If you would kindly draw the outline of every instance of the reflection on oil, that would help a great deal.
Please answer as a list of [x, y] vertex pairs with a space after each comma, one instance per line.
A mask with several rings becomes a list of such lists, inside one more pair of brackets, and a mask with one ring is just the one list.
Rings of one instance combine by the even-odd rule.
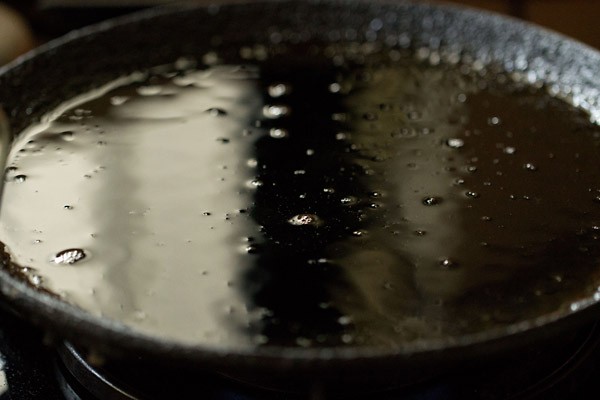
[[[235, 324], [245, 324], [249, 317], [243, 300], [235, 289], [238, 271], [252, 260], [244, 260], [244, 237], [258, 237], [257, 229], [241, 211], [249, 205], [252, 190], [243, 189], [243, 182], [252, 179], [253, 170], [245, 165], [254, 139], [243, 135], [242, 131], [261, 107], [253, 70], [230, 67], [187, 73], [185, 84], [164, 78], [152, 86], [145, 82], [126, 85], [72, 108], [31, 136], [25, 136], [10, 162], [18, 168], [9, 173], [27, 173], [27, 186], [10, 181], [3, 214], [8, 244], [18, 262], [34, 267], [43, 278], [44, 285], [82, 307], [153, 333], [153, 327], [160, 327], [161, 334], [186, 340], [230, 341], [243, 343], [245, 337], [236, 337]], [[218, 108], [228, 109], [229, 116], [211, 111]]]
[[454, 66], [429, 66], [409, 56], [363, 53], [342, 46], [332, 49], [293, 47], [252, 65], [227, 64], [187, 70], [161, 69], [147, 75], [138, 74], [72, 103], [47, 122], [25, 131], [10, 154], [2, 213], [2, 237], [20, 268], [19, 275], [83, 308], [151, 335], [164, 336], [183, 342], [223, 347], [274, 346], [401, 346], [409, 341], [476, 332], [561, 309], [598, 287], [600, 217], [597, 160], [600, 153], [600, 130], [582, 113], [536, 90]]

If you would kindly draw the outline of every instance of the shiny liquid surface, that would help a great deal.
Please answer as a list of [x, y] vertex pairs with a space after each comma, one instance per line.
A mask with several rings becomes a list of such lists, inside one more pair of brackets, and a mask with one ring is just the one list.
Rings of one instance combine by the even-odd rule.
[[15, 144], [9, 157], [1, 219], [1, 237], [16, 264], [13, 271], [32, 285], [54, 293], [92, 313], [121, 322], [138, 331], [186, 343], [231, 348], [263, 346], [401, 346], [412, 341], [476, 333], [567, 308], [577, 309], [578, 299], [592, 297], [600, 281], [600, 130], [585, 114], [546, 94], [544, 90], [511, 83], [502, 75], [484, 76], [456, 66], [430, 65], [403, 54], [350, 56], [343, 62], [322, 48], [299, 48], [241, 65], [215, 64], [133, 75], [68, 103], [44, 123], [31, 127]]

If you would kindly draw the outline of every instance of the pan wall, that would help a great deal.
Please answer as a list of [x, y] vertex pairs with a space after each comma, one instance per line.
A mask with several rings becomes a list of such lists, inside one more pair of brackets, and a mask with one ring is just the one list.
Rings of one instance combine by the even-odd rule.
[[600, 48], [600, 25], [597, 21], [600, 17], [600, 2], [593, 0], [451, 0], [451, 2], [515, 16], [557, 31], [575, 38], [596, 48]]

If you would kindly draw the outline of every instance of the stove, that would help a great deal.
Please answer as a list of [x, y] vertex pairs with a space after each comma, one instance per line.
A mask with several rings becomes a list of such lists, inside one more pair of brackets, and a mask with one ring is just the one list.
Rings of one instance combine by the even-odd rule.
[[344, 385], [323, 387], [310, 384], [287, 388], [285, 392], [277, 388], [261, 387], [248, 382], [241, 382], [213, 371], [195, 370], [161, 366], [151, 360], [140, 359], [124, 362], [106, 362], [98, 367], [74, 347], [67, 343], [50, 345], [44, 343], [44, 333], [7, 311], [0, 311], [0, 400], [57, 400], [132, 399], [199, 398], [213, 400], [346, 399], [351, 400], [374, 399], [390, 400], [399, 398], [413, 400], [458, 399], [476, 398], [489, 400], [512, 399], [552, 399], [583, 398], [585, 393], [595, 393], [600, 389], [600, 323], [590, 325], [564, 335], [546, 344], [498, 357], [490, 357], [465, 365], [458, 366], [449, 371], [413, 384], [404, 383], [396, 388], [393, 382], [381, 388], [368, 387], [363, 391], [353, 389], [352, 394], [344, 393]]

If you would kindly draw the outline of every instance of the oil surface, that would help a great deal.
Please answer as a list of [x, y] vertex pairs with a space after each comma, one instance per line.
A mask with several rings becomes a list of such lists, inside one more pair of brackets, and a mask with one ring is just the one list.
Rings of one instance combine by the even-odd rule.
[[1, 217], [1, 237], [16, 263], [15, 272], [33, 285], [52, 292], [90, 312], [121, 322], [144, 333], [189, 343], [223, 347], [286, 346], [399, 346], [414, 340], [475, 333], [570, 307], [581, 298], [591, 296], [600, 282], [600, 129], [582, 112], [536, 89], [511, 82], [502, 74], [488, 76], [465, 66], [431, 65], [406, 54], [380, 55], [310, 47], [285, 50], [284, 54], [265, 54], [244, 64], [220, 63], [214, 53], [201, 67], [164, 68], [128, 77], [66, 104], [47, 121], [23, 133], [10, 154]]

